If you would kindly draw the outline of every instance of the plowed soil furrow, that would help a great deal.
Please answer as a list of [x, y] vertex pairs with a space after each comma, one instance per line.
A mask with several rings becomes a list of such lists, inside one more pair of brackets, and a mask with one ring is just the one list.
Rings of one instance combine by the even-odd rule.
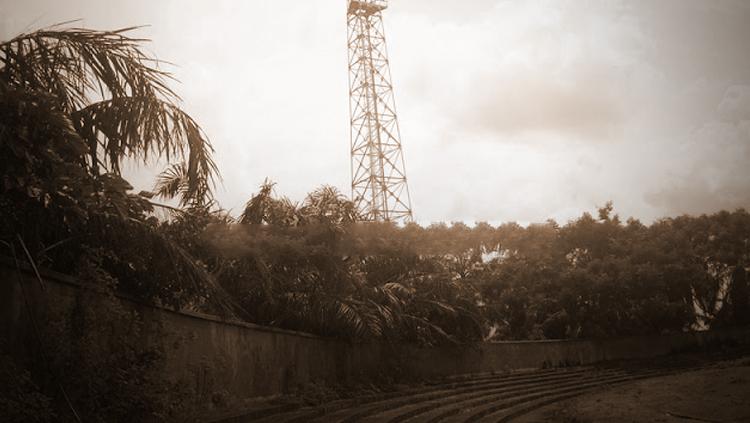
[[580, 383], [595, 376], [580, 373], [566, 376], [533, 381], [524, 383], [498, 387], [490, 387], [466, 393], [450, 393], [434, 400], [412, 403], [402, 407], [379, 413], [363, 420], [365, 422], [377, 421], [388, 422], [417, 421], [431, 421], [416, 418], [427, 413], [434, 414], [441, 411], [445, 412], [451, 409], [474, 406], [500, 396], [510, 396], [551, 386], [568, 383]]
[[[649, 362], [639, 361], [611, 363], [596, 367], [591, 366], [562, 369], [550, 369], [502, 374], [465, 375], [453, 377], [437, 383], [394, 392], [387, 392], [351, 399], [335, 401], [316, 407], [283, 406], [269, 407], [248, 412], [245, 416], [231, 419], [231, 423], [259, 422], [272, 423], [313, 422], [338, 423], [397, 423], [401, 422], [414, 423], [471, 423], [508, 422], [547, 405], [611, 386], [638, 380], [705, 368], [728, 357], [721, 353], [713, 356], [677, 356]], [[745, 356], [748, 351], [734, 351], [731, 356]]]
[[364, 418], [383, 411], [396, 409], [405, 406], [426, 401], [433, 401], [451, 395], [470, 393], [487, 389], [506, 387], [543, 381], [549, 378], [555, 379], [575, 376], [591, 370], [590, 368], [556, 371], [546, 371], [539, 374], [531, 373], [520, 376], [516, 375], [508, 376], [497, 376], [493, 379], [489, 378], [484, 378], [478, 382], [470, 381], [457, 383], [443, 384], [417, 392], [404, 392], [399, 397], [362, 404], [358, 407], [344, 409], [337, 412], [331, 413], [312, 421], [319, 422], [337, 422], [346, 423], [359, 421]]

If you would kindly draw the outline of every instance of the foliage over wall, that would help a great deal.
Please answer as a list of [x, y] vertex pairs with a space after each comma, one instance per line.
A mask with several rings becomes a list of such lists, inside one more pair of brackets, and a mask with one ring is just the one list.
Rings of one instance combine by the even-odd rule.
[[[126, 293], [144, 301], [177, 308], [193, 307], [216, 313], [232, 313], [227, 299], [202, 267], [177, 244], [160, 231], [148, 193], [136, 194], [120, 174], [121, 162], [127, 158], [143, 161], [153, 157], [179, 161], [182, 171], [175, 176], [182, 205], [207, 205], [211, 200], [211, 188], [219, 173], [211, 158], [212, 147], [197, 123], [178, 107], [179, 97], [167, 87], [170, 76], [140, 49], [141, 40], [126, 36], [126, 30], [102, 31], [53, 28], [20, 35], [0, 45], [0, 254], [36, 266], [45, 266], [74, 275], [103, 296]], [[118, 308], [116, 302], [89, 302], [84, 296], [72, 316], [37, 316], [32, 334], [39, 353], [24, 357], [9, 356], [7, 341], [0, 338], [3, 381], [16, 381], [0, 391], [0, 413], [7, 421], [142, 421], [163, 420], [187, 403], [176, 397], [181, 392], [164, 380], [160, 372], [161, 354], [140, 339], [139, 319]]]
[[562, 226], [552, 221], [525, 227], [512, 223], [494, 227], [483, 222], [471, 228], [461, 223], [432, 225], [424, 228], [412, 223], [402, 227], [387, 223], [360, 223], [341, 218], [336, 206], [348, 203], [340, 197], [326, 206], [328, 216], [305, 212], [309, 199], [297, 206], [282, 198], [272, 198], [267, 184], [247, 205], [268, 204], [251, 225], [246, 220], [235, 223], [220, 214], [204, 214], [200, 220], [193, 214], [182, 214], [163, 226], [166, 231], [180, 236], [239, 305], [246, 320], [346, 338], [420, 342], [429, 344], [486, 339], [536, 339], [591, 338], [677, 332], [699, 327], [747, 324], [749, 311], [745, 271], [749, 258], [750, 216], [745, 210], [692, 217], [665, 218], [647, 226], [632, 218], [623, 223], [610, 203], [598, 210], [596, 217], [586, 213]]

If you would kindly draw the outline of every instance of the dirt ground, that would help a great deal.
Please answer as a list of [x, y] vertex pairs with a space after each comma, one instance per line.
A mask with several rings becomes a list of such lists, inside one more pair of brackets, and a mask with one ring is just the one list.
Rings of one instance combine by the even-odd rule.
[[621, 423], [630, 422], [722, 422], [750, 422], [750, 358], [746, 358], [718, 364], [710, 368], [676, 375], [644, 380], [600, 391], [548, 406], [512, 421], [525, 423], [542, 422], [584, 423], [605, 422]]

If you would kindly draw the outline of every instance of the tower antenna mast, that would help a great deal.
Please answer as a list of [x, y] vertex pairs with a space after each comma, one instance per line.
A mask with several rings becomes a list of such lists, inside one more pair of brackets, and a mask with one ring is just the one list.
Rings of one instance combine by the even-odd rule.
[[365, 221], [380, 221], [408, 222], [413, 219], [410, 196], [407, 182], [385, 39], [382, 12], [387, 6], [387, 0], [348, 0], [347, 20], [348, 24], [348, 43], [350, 106], [350, 130], [352, 190], [352, 199]]

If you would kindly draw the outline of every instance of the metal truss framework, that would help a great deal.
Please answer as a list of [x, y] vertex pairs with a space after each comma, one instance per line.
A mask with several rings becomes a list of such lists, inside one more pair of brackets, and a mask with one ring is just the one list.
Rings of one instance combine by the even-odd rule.
[[388, 6], [385, 0], [349, 0], [347, 13], [350, 103], [352, 198], [365, 220], [407, 222], [413, 219], [401, 143], [383, 27], [382, 11]]

